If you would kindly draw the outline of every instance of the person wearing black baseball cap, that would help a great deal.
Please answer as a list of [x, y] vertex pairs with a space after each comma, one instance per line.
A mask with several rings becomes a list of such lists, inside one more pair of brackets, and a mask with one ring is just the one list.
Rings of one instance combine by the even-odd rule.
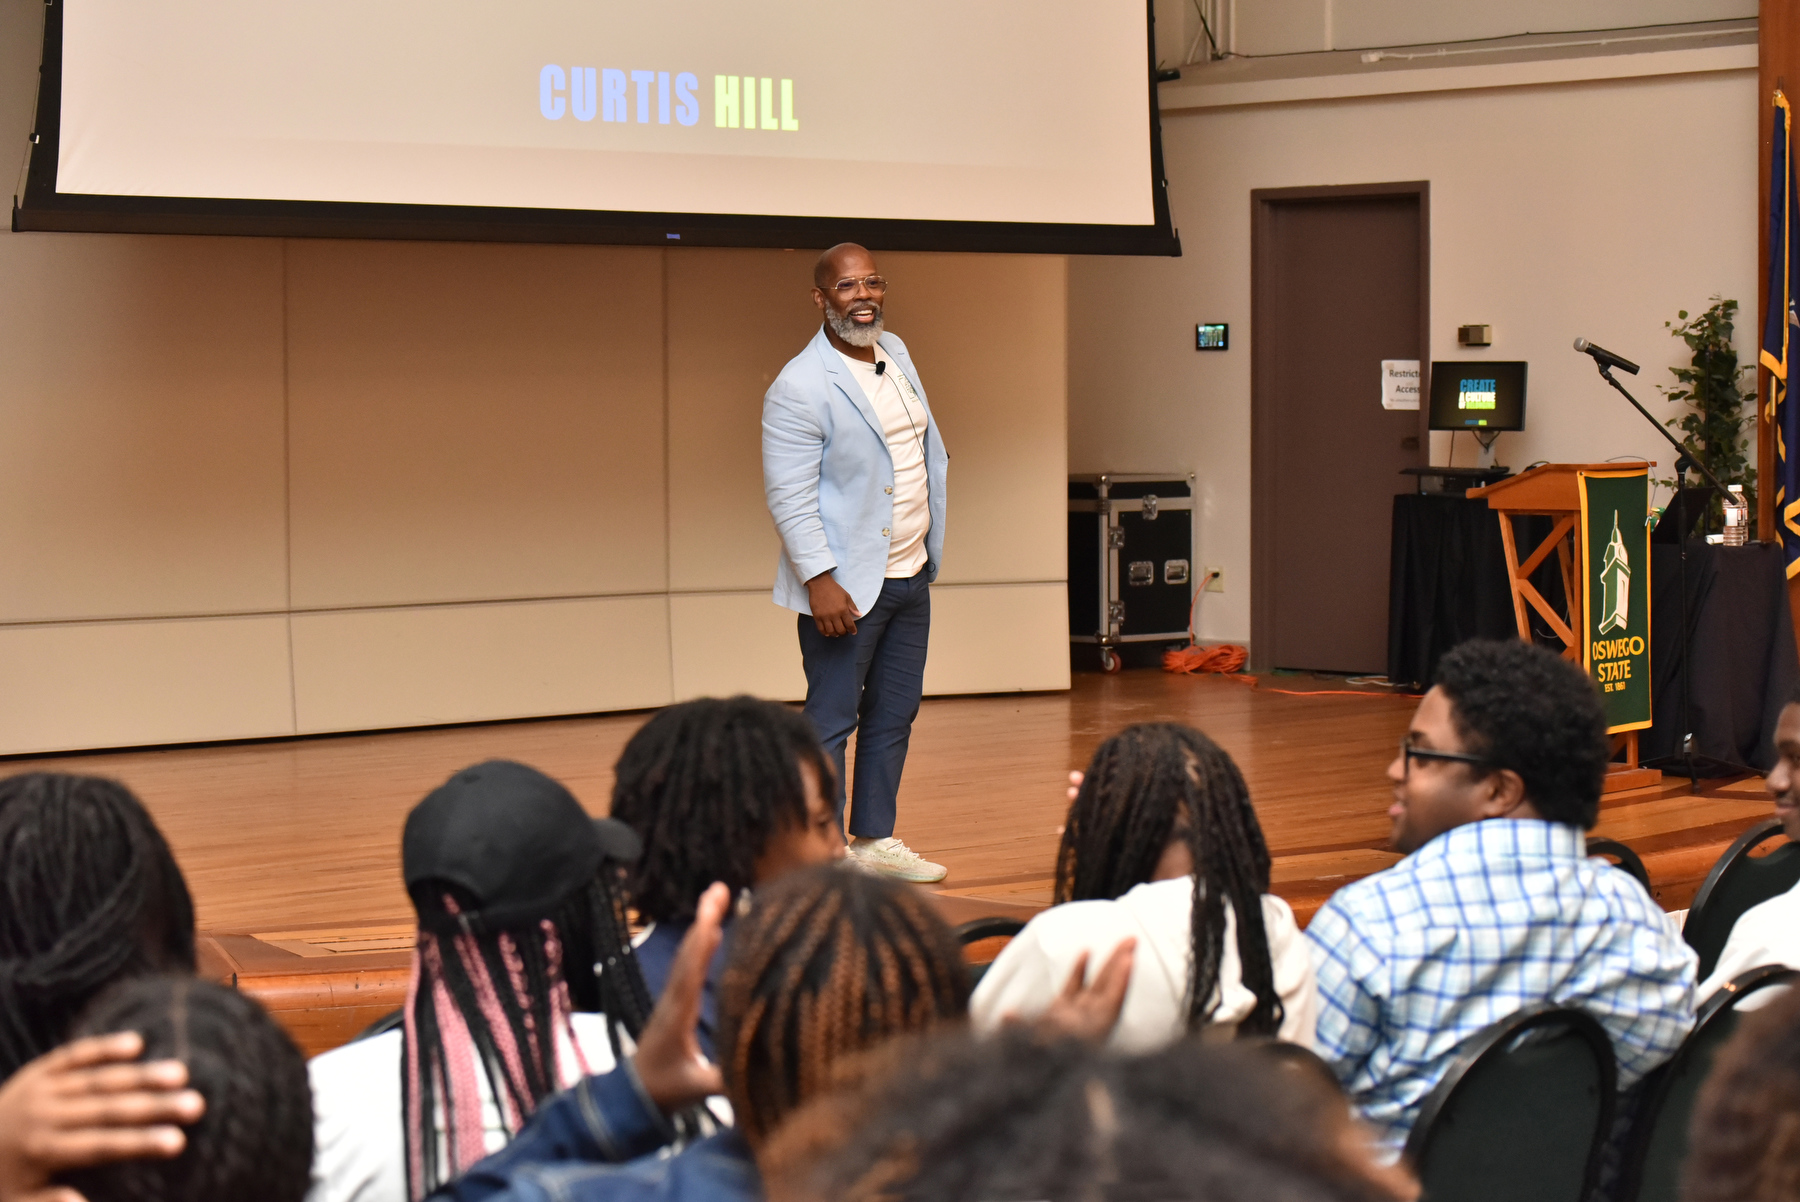
[[642, 846], [633, 830], [618, 821], [591, 818], [564, 785], [521, 763], [490, 761], [460, 770], [410, 812], [402, 837], [403, 875], [419, 921], [412, 979], [402, 1020], [390, 1029], [315, 1058], [309, 1068], [315, 1103], [316, 1153], [309, 1202], [396, 1202], [421, 1198], [471, 1164], [506, 1144], [544, 1100], [589, 1074], [614, 1067], [622, 1035], [636, 1041], [652, 1005], [632, 952], [619, 881]]

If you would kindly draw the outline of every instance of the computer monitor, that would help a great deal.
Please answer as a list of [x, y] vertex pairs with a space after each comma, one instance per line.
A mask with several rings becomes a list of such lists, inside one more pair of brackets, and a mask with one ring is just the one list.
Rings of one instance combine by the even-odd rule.
[[1517, 431], [1522, 429], [1524, 422], [1527, 364], [1523, 361], [1439, 361], [1431, 365], [1429, 428], [1435, 430]]

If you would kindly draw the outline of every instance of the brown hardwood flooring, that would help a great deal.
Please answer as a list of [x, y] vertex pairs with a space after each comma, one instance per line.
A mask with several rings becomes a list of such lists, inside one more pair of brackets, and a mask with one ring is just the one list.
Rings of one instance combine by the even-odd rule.
[[[1078, 674], [1070, 692], [927, 699], [917, 720], [900, 806], [900, 836], [952, 870], [940, 892], [959, 899], [1031, 906], [1047, 905], [1068, 770], [1083, 766], [1100, 739], [1134, 721], [1175, 720], [1200, 727], [1227, 749], [1243, 769], [1275, 858], [1275, 885], [1305, 916], [1342, 883], [1385, 866], [1388, 790], [1383, 774], [1415, 702], [1387, 694], [1332, 695], [1342, 685], [1312, 678], [1262, 677], [1258, 688], [1225, 678], [1175, 676], [1151, 669], [1112, 675]], [[146, 802], [170, 841], [193, 889], [202, 930], [282, 933], [298, 927], [402, 925], [411, 914], [399, 878], [398, 847], [402, 820], [412, 805], [456, 768], [493, 756], [524, 760], [565, 781], [592, 812], [604, 813], [619, 750], [648, 714], [637, 713], [264, 742], [0, 760], [0, 774], [41, 768], [104, 774], [123, 780]], [[1665, 906], [1684, 907], [1705, 867], [1740, 830], [1770, 812], [1758, 781], [1709, 786], [1706, 796], [1689, 796], [1683, 781], [1609, 798], [1598, 832], [1629, 843], [1649, 861]]]

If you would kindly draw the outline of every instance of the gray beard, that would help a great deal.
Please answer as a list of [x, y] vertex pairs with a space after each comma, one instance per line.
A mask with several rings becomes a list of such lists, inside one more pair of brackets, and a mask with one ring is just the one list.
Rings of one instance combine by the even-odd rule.
[[846, 344], [860, 348], [872, 347], [876, 344], [884, 328], [884, 319], [880, 306], [875, 307], [875, 320], [867, 326], [855, 324], [847, 313], [841, 314], [826, 306], [826, 321], [831, 330]]

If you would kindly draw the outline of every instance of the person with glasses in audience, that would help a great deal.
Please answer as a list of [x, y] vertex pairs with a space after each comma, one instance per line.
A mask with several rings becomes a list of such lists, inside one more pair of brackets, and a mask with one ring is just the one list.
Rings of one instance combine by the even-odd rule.
[[1520, 1010], [1539, 1003], [1584, 1008], [1608, 1031], [1617, 1056], [1621, 1091], [1672, 1055], [1693, 1024], [1697, 958], [1646, 891], [1630, 875], [1586, 855], [1584, 831], [1594, 826], [1610, 751], [1599, 696], [1578, 666], [1525, 642], [1474, 640], [1445, 655], [1387, 773], [1393, 789], [1391, 844], [1405, 859], [1334, 894], [1308, 927], [1321, 1003], [1314, 1042], [1391, 1155], [1399, 1154], [1424, 1101], [1468, 1038]]
[[947, 454], [913, 361], [898, 336], [883, 331], [888, 283], [865, 248], [845, 242], [824, 252], [816, 263], [811, 296], [824, 321], [806, 348], [788, 363], [766, 393], [763, 412], [763, 458], [766, 500], [782, 543], [774, 592], [775, 604], [798, 612], [798, 633], [807, 686], [805, 710], [836, 766], [836, 807], [841, 825], [845, 816], [844, 749], [851, 732], [857, 735], [856, 772], [847, 825], [850, 855], [863, 868], [922, 884], [945, 879], [946, 869], [917, 855], [895, 836], [897, 792], [921, 695], [930, 624], [930, 584], [938, 574], [943, 551]]

